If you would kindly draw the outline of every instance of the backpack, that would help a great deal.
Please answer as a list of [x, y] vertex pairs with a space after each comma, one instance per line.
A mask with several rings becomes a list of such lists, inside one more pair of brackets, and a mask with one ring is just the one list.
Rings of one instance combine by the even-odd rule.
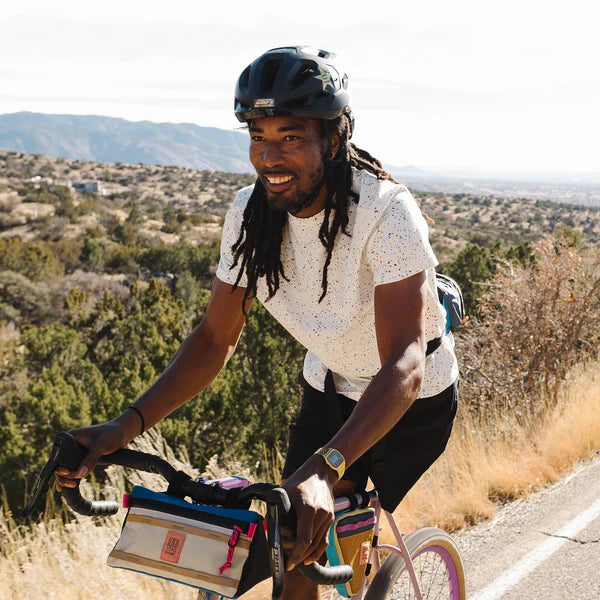
[[445, 334], [452, 331], [467, 321], [468, 317], [466, 314], [462, 292], [457, 282], [449, 276], [440, 273], [436, 273], [436, 277], [439, 300], [446, 310], [447, 317]]
[[[436, 273], [436, 278], [439, 301], [444, 306], [446, 313], [446, 327], [443, 335], [446, 335], [468, 320], [465, 310], [464, 301], [460, 287], [456, 281], [447, 275]], [[430, 340], [427, 344], [426, 357], [434, 352], [441, 344], [443, 336]]]

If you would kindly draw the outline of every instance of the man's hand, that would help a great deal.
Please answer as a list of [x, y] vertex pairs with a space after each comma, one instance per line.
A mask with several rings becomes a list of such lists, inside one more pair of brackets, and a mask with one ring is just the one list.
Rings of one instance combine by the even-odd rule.
[[334, 517], [334, 502], [333, 487], [337, 480], [337, 474], [318, 456], [312, 456], [288, 479], [282, 485], [288, 495], [297, 517], [296, 540], [292, 543], [285, 570], [291, 571], [299, 563], [308, 564], [318, 560], [322, 555], [328, 543], [327, 535]]
[[140, 419], [134, 413], [129, 415], [127, 411], [122, 416], [105, 423], [71, 430], [70, 432], [79, 444], [89, 449], [87, 453], [82, 460], [76, 471], [70, 471], [65, 467], [58, 467], [55, 473], [56, 487], [59, 492], [65, 487], [74, 488], [77, 484], [77, 479], [86, 477], [94, 468], [100, 457], [113, 452], [125, 446], [136, 434], [129, 434], [128, 430], [139, 425], [136, 419]]

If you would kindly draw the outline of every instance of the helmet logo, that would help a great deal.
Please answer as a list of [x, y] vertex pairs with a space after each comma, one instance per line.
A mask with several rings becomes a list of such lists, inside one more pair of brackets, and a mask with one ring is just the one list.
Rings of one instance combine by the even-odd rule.
[[270, 108], [275, 107], [275, 99], [273, 98], [264, 98], [260, 99], [255, 99], [254, 104], [254, 108]]
[[329, 85], [330, 85], [335, 88], [335, 86], [332, 80], [332, 78], [331, 73], [326, 72], [320, 69], [319, 70], [319, 75], [314, 78], [321, 80], [323, 85], [323, 91], [325, 91]]

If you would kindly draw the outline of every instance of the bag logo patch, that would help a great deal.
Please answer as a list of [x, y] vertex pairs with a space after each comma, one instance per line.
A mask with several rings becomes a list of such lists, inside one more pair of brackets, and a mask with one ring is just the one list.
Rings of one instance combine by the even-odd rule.
[[186, 534], [177, 531], [169, 530], [167, 533], [160, 556], [161, 560], [175, 563], [179, 562], [180, 557], [186, 537]]
[[359, 561], [359, 565], [365, 565], [369, 562], [368, 561], [370, 550], [370, 542], [366, 541], [368, 542], [363, 542], [360, 547]]

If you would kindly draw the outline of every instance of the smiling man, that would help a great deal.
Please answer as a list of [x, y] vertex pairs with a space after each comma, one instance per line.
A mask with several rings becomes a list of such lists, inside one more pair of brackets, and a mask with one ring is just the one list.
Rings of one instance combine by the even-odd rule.
[[211, 383], [233, 352], [255, 298], [308, 350], [300, 378], [303, 386], [302, 406], [292, 426], [282, 483], [298, 515], [297, 537], [289, 542], [284, 598], [316, 598], [318, 588], [293, 569], [298, 563], [319, 560], [326, 546], [327, 532], [333, 518], [333, 498], [365, 485], [369, 476], [377, 486], [383, 507], [392, 511], [416, 481], [446, 447], [456, 410], [458, 370], [451, 335], [444, 335], [446, 314], [438, 299], [434, 267], [438, 264], [430, 245], [426, 223], [408, 190], [395, 182], [376, 159], [350, 142], [354, 123], [349, 105], [348, 79], [332, 53], [302, 47], [284, 47], [268, 51], [242, 71], [235, 90], [235, 115], [250, 128], [250, 158], [258, 176], [254, 185], [239, 191], [226, 217], [221, 245], [221, 257], [209, 305], [201, 323], [184, 342], [161, 377], [127, 410], [113, 421], [71, 432], [90, 450], [77, 472], [59, 472], [57, 486], [74, 486], [74, 478], [85, 476], [101, 456], [127, 444], [144, 428], [149, 428]]

